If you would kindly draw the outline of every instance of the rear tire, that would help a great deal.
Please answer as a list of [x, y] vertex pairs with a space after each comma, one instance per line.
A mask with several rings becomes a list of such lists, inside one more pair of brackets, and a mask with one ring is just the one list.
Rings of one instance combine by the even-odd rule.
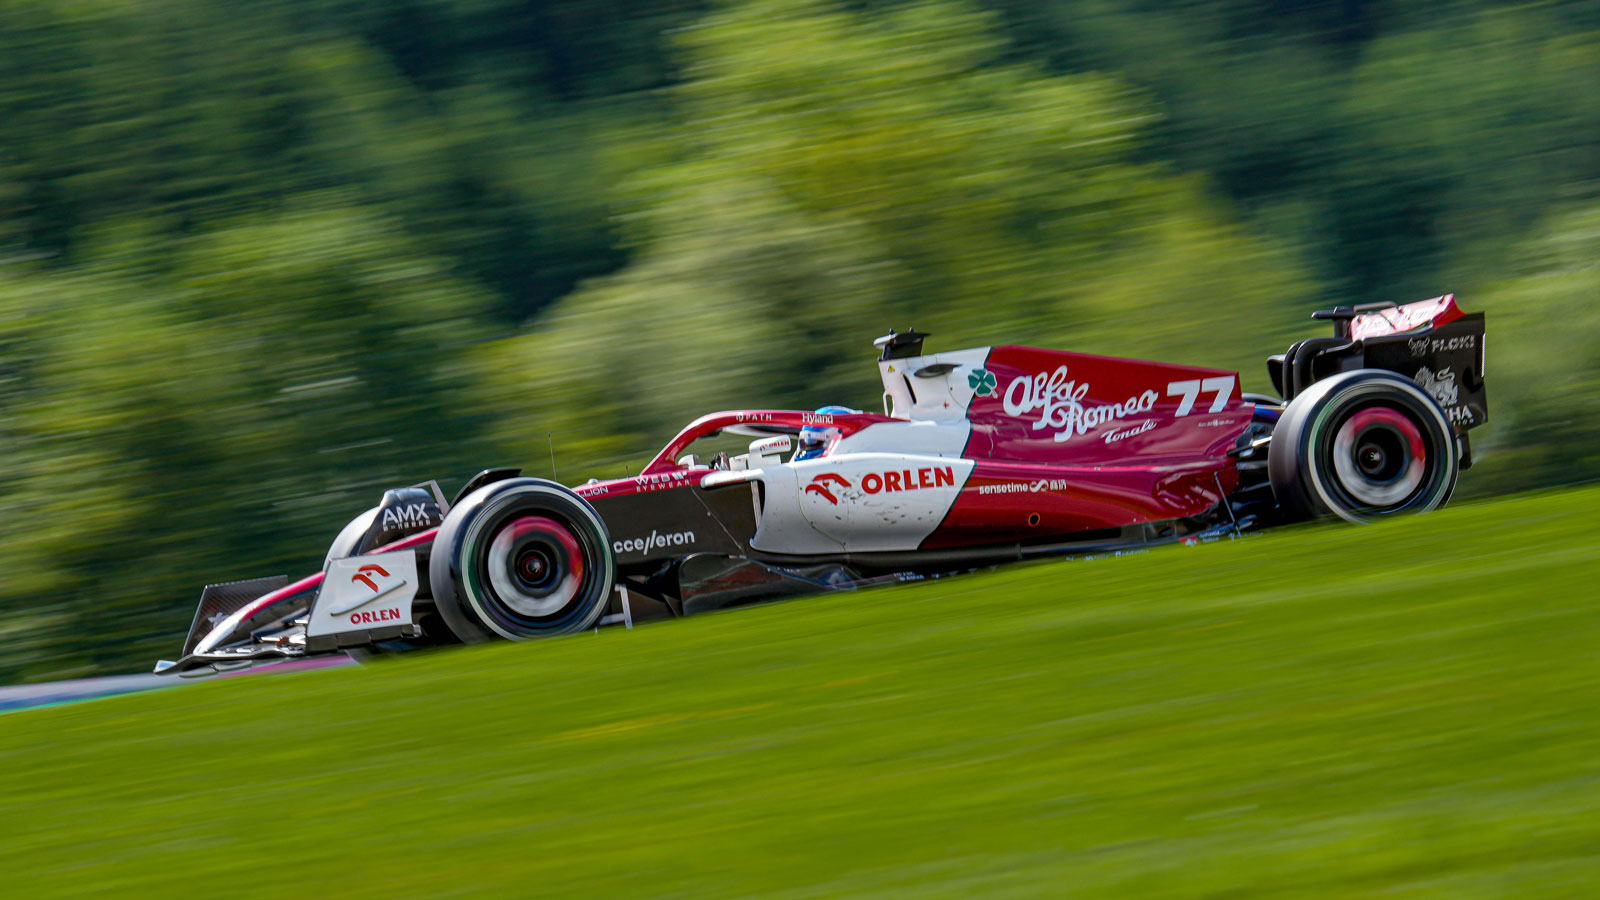
[[430, 562], [430, 579], [438, 611], [453, 633], [464, 642], [477, 643], [497, 638], [523, 640], [587, 630], [602, 616], [615, 579], [615, 559], [607, 529], [592, 507], [574, 492], [553, 482], [532, 478], [514, 478], [485, 485], [460, 500], [441, 523]]
[[1278, 503], [1289, 515], [1310, 518], [1334, 516], [1353, 522], [1369, 522], [1399, 514], [1431, 511], [1448, 501], [1459, 473], [1459, 446], [1448, 419], [1436, 401], [1411, 382], [1392, 373], [1376, 370], [1361, 370], [1337, 374], [1309, 386], [1288, 405], [1273, 433], [1268, 459], [1269, 476]]

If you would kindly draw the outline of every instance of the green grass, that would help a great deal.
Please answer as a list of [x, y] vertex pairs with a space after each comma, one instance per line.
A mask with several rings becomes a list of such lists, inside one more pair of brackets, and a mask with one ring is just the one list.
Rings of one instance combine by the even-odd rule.
[[0, 717], [0, 873], [21, 895], [330, 896], [822, 897], [1600, 897], [1600, 544], [1595, 537], [1597, 489], [1481, 503], [1375, 527], [1325, 526], [1117, 558], [1039, 563], [944, 581], [832, 596], [539, 644], [460, 649], [360, 668], [232, 680]]

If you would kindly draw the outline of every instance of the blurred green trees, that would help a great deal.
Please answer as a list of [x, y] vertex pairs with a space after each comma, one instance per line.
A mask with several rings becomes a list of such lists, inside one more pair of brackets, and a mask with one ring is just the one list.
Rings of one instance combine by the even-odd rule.
[[479, 465], [521, 462], [542, 475], [552, 437], [564, 480], [634, 467], [689, 418], [717, 407], [878, 403], [869, 339], [894, 326], [934, 331], [936, 348], [1020, 341], [1234, 367], [1262, 390], [1261, 357], [1314, 330], [1303, 317], [1318, 305], [1460, 293], [1466, 308], [1490, 310], [1493, 424], [1477, 433], [1482, 465], [1463, 490], [1514, 489], [1600, 475], [1595, 255], [1600, 253], [1600, 16], [1583, 4], [1138, 2], [878, 2], [466, 0], [78, 3], [49, 0], [0, 10], [0, 483], [8, 502], [0, 536], [0, 681], [129, 668], [175, 650], [202, 583], [313, 568], [335, 531], [388, 487], [438, 476], [449, 490]]
[[[487, 295], [372, 216], [336, 203], [232, 221], [151, 249], [149, 235], [108, 234], [86, 255], [118, 262], [0, 280], [0, 314], [9, 324], [6, 343], [24, 369], [6, 392], [7, 499], [0, 563], [9, 574], [3, 629], [51, 613], [48, 667], [88, 667], [124, 659], [129, 647], [167, 643], [198, 569], [210, 580], [231, 580], [238, 571], [294, 571], [305, 567], [328, 533], [391, 486], [414, 482], [430, 471], [457, 481], [469, 475], [476, 449], [457, 439], [481, 427], [471, 400], [469, 349], [489, 305]], [[30, 672], [40, 659], [8, 647], [3, 659]], [[41, 638], [38, 624], [19, 629]], [[158, 254], [162, 263], [133, 266]]]
[[[965, 4], [929, 3], [865, 15], [817, 2], [755, 2], [711, 14], [681, 37], [687, 68], [672, 97], [688, 122], [670, 162], [643, 172], [630, 187], [632, 264], [565, 297], [533, 333], [500, 347], [505, 434], [529, 444], [543, 430], [617, 437], [602, 446], [626, 447], [641, 430], [657, 440], [706, 410], [740, 404], [811, 408], [827, 401], [876, 408], [880, 392], [869, 341], [895, 322], [935, 330], [942, 347], [1027, 340], [1094, 350], [1248, 362], [1254, 378], [1262, 350], [1288, 340], [1295, 307], [1278, 300], [1311, 292], [1290, 258], [1263, 240], [1251, 240], [1211, 204], [1202, 185], [1134, 157], [1151, 113], [1117, 81], [1097, 76], [1050, 76], [1031, 63], [1006, 63], [990, 17]], [[518, 419], [531, 400], [540, 416]]]

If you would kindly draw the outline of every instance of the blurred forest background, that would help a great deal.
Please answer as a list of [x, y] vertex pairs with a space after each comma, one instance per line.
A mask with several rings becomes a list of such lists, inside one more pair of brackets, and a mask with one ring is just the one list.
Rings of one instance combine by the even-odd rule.
[[1337, 302], [1410, 301], [1455, 291], [1466, 309], [1490, 312], [1491, 424], [1475, 434], [1480, 460], [1462, 494], [1528, 489], [1600, 476], [1600, 2], [998, 0], [917, 2], [518, 0], [42, 0], [0, 8], [0, 673], [0, 682], [136, 670], [177, 651], [203, 583], [315, 569], [334, 533], [390, 486], [437, 477], [449, 493], [481, 466], [514, 463], [548, 476], [550, 435], [563, 481], [622, 474], [702, 411], [747, 406], [879, 405], [871, 339], [894, 326], [934, 331], [933, 349], [1012, 341], [1239, 368], [1249, 389], [1267, 389], [1262, 358], [1316, 332], [1308, 312]]

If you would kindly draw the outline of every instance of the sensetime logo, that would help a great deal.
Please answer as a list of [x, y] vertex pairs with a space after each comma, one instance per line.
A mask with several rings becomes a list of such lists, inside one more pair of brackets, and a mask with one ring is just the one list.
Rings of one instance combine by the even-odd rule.
[[646, 555], [653, 550], [690, 545], [695, 541], [694, 531], [684, 531], [664, 534], [653, 530], [650, 535], [637, 538], [614, 541], [613, 546], [615, 552], [620, 553], [634, 552]]

